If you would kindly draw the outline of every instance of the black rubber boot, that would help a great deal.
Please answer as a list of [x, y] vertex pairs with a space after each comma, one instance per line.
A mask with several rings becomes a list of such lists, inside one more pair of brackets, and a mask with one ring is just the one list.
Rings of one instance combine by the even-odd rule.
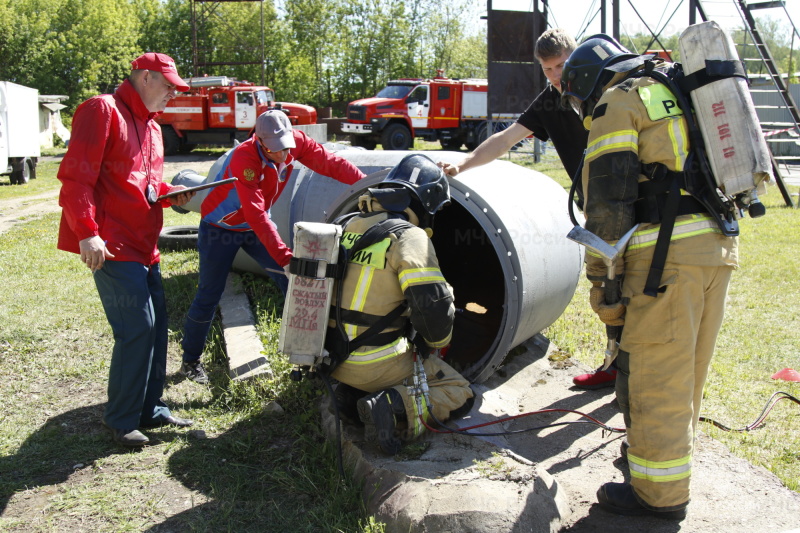
[[476, 395], [474, 392], [474, 395], [466, 400], [463, 405], [451, 411], [449, 415], [448, 420], [453, 420], [461, 418], [466, 415], [467, 415], [474, 405], [476, 400]]
[[359, 417], [357, 405], [358, 400], [367, 395], [368, 393], [344, 383], [339, 383], [334, 390], [334, 400], [338, 408], [339, 415], [344, 422], [354, 424], [360, 426], [364, 426]]
[[632, 486], [628, 483], [606, 483], [600, 487], [597, 493], [598, 502], [602, 508], [615, 514], [637, 516], [651, 516], [664, 519], [681, 520], [686, 517], [688, 503], [673, 507], [656, 509], [644, 506], [637, 497]]
[[405, 419], [405, 410], [401, 395], [394, 389], [387, 389], [359, 399], [357, 405], [359, 417], [365, 426], [365, 438], [368, 442], [377, 443], [383, 452], [389, 455], [396, 455], [403, 446], [397, 428], [397, 418]]

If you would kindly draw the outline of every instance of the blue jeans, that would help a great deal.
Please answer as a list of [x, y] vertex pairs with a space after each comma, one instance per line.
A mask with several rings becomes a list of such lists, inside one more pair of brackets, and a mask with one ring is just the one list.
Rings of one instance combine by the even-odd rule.
[[106, 261], [101, 269], [94, 273], [94, 279], [106, 316], [114, 335], [114, 343], [109, 370], [108, 399], [104, 415], [104, 422], [112, 428], [131, 430], [160, 416], [170, 416], [170, 411], [161, 400], [166, 376], [166, 366], [168, 335], [166, 301], [162, 283], [159, 263], [149, 266], [137, 262], [115, 261]]
[[[200, 359], [213, 318], [225, 287], [226, 280], [236, 255], [240, 248], [247, 252], [261, 267], [279, 271], [283, 270], [270, 255], [253, 231], [232, 231], [201, 221], [199, 227], [198, 240], [199, 262], [199, 279], [198, 288], [184, 324], [184, 333], [182, 343], [184, 362], [194, 362]], [[285, 296], [288, 286], [288, 279], [285, 275], [266, 271]]]

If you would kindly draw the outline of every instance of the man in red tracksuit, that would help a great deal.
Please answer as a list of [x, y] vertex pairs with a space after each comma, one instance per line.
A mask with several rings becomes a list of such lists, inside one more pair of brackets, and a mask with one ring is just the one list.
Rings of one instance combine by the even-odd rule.
[[201, 204], [202, 219], [199, 227], [198, 246], [200, 257], [200, 278], [197, 292], [186, 318], [184, 326], [182, 374], [201, 384], [208, 383], [208, 377], [200, 360], [208, 332], [225, 285], [225, 281], [238, 249], [243, 249], [266, 270], [285, 295], [289, 279], [280, 272], [289, 262], [293, 254], [283, 241], [269, 215], [269, 210], [279, 197], [291, 177], [294, 162], [298, 161], [315, 172], [348, 184], [354, 183], [365, 176], [355, 165], [327, 150], [300, 130], [293, 129], [286, 114], [279, 110], [269, 110], [258, 117], [254, 135], [231, 151], [216, 179], [238, 178], [236, 182], [215, 187]]

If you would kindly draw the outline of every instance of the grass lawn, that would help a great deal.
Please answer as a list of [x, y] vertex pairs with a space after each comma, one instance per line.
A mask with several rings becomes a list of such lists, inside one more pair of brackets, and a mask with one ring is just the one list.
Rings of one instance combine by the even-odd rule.
[[[3, 399], [3, 415], [0, 419], [0, 531], [239, 531], [377, 532], [383, 529], [366, 516], [358, 488], [337, 474], [334, 450], [321, 433], [315, 401], [319, 393], [306, 382], [290, 382], [284, 361], [276, 355], [278, 317], [284, 302], [275, 288], [261, 279], [247, 278], [266, 345], [279, 377], [233, 384], [228, 378], [218, 323], [212, 331], [212, 348], [206, 358], [213, 382], [205, 388], [176, 376], [180, 358], [179, 343], [181, 324], [195, 291], [197, 276], [197, 252], [164, 253], [162, 267], [168, 300], [170, 337], [168, 376], [165, 398], [178, 415], [194, 418], [198, 431], [163, 429], [146, 431], [156, 444], [136, 452], [117, 448], [100, 425], [113, 340], [89, 272], [74, 255], [55, 250], [59, 216], [54, 213], [15, 226], [0, 236], [0, 273], [3, 277], [3, 296], [0, 305], [0, 376], [0, 395]], [[58, 188], [54, 165], [32, 182], [44, 190]], [[191, 223], [188, 216], [165, 210], [166, 225]], [[276, 415], [264, 407], [274, 400], [284, 409]], [[0, 201], [8, 188], [0, 187]]]
[[[0, 305], [0, 376], [3, 416], [0, 420], [0, 531], [282, 531], [379, 532], [384, 528], [365, 514], [358, 487], [337, 475], [335, 451], [321, 433], [315, 402], [320, 392], [307, 382], [290, 382], [284, 359], [276, 354], [277, 328], [283, 300], [270, 283], [247, 275], [244, 279], [263, 340], [277, 377], [234, 383], [229, 381], [218, 323], [212, 330], [212, 345], [207, 360], [213, 382], [206, 388], [178, 378], [180, 329], [197, 281], [197, 252], [165, 252], [162, 266], [170, 313], [169, 377], [165, 397], [179, 415], [196, 419], [197, 431], [162, 429], [147, 432], [159, 442], [137, 453], [117, 449], [100, 425], [112, 338], [89, 272], [73, 255], [54, 250], [59, 216], [52, 214], [16, 226], [0, 236], [0, 273], [3, 277], [3, 295]], [[800, 370], [797, 348], [798, 316], [796, 244], [800, 211], [785, 208], [776, 187], [763, 199], [768, 208], [767, 217], [742, 220], [741, 267], [733, 276], [726, 317], [706, 390], [704, 414], [737, 429], [755, 420], [772, 392], [783, 390], [800, 397], [800, 384], [770, 380], [771, 374], [787, 366]], [[729, 446], [735, 453], [774, 472], [789, 488], [800, 491], [800, 408], [785, 400], [772, 409], [763, 428], [746, 433], [724, 432], [704, 423], [700, 428]], [[573, 300], [561, 318], [544, 332], [555, 344], [585, 364], [599, 365], [605, 332], [588, 306], [588, 282], [581, 281]], [[0, 201], [16, 195], [27, 186], [29, 195], [56, 189], [55, 164], [39, 166], [39, 178], [26, 186], [0, 187]], [[569, 178], [552, 158], [533, 166], [530, 156], [511, 155], [511, 160], [547, 173], [564, 186]], [[166, 210], [166, 226], [197, 222], [182, 215]], [[284, 409], [275, 414], [268, 406], [274, 401]]]

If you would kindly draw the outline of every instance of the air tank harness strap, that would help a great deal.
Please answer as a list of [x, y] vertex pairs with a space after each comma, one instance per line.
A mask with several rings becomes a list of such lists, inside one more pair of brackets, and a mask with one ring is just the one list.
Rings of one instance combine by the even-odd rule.
[[[674, 178], [678, 178], [680, 186], [684, 184], [685, 177], [683, 172], [676, 172], [668, 170], [664, 164], [653, 163], [642, 165], [641, 173], [649, 179], [639, 183], [638, 192], [638, 197], [634, 205], [635, 213], [635, 222], [640, 223], [658, 224], [662, 221], [668, 195]], [[701, 202], [690, 195], [681, 195], [676, 216], [698, 213], [704, 213], [708, 212]]]
[[[331, 355], [333, 360], [330, 372], [340, 363], [346, 360], [352, 352], [365, 345], [380, 346], [389, 344], [405, 334], [405, 325], [396, 331], [380, 333], [385, 329], [393, 324], [407, 309], [408, 303], [404, 301], [386, 315], [380, 318], [369, 326], [367, 330], [351, 340], [345, 332], [343, 325], [343, 312], [347, 311], [341, 306], [343, 281], [350, 258], [360, 251], [388, 237], [390, 233], [397, 233], [413, 226], [398, 213], [396, 218], [389, 218], [370, 227], [356, 242], [350, 250], [344, 250], [340, 257], [340, 264], [344, 265], [338, 280], [336, 298], [332, 305], [336, 324], [333, 328], [329, 327], [326, 335], [325, 346]], [[345, 224], [359, 213], [339, 217], [336, 221]]]
[[337, 363], [346, 360], [351, 353], [368, 344], [372, 346], [383, 346], [391, 343], [401, 337], [406, 335], [405, 327], [385, 333], [381, 333], [384, 329], [391, 326], [401, 316], [408, 306], [407, 302], [403, 302], [386, 315], [379, 318], [365, 331], [351, 340], [343, 336], [338, 328], [329, 327], [326, 337], [326, 349], [337, 359]]
[[743, 65], [741, 61], [729, 59], [725, 60], [717, 60], [705, 59], [705, 68], [683, 76], [677, 83], [680, 89], [687, 95], [692, 91], [716, 81], [733, 77], [739, 77], [745, 79], [749, 85], [749, 80]]
[[341, 279], [347, 264], [341, 263], [327, 264], [323, 273], [319, 271], [320, 264], [325, 262], [323, 260], [292, 257], [289, 264], [289, 270], [291, 274], [299, 275], [304, 277], [315, 278], [324, 278]]
[[[655, 163], [642, 165], [642, 173], [650, 179], [639, 184], [639, 200], [637, 200], [636, 212], [637, 222], [660, 223], [661, 224], [643, 294], [656, 298], [659, 292], [664, 268], [676, 218], [682, 214], [706, 212], [702, 205], [693, 198], [681, 194], [681, 187], [684, 181], [684, 173], [671, 171], [662, 164]], [[640, 220], [640, 211], [645, 216]]]

